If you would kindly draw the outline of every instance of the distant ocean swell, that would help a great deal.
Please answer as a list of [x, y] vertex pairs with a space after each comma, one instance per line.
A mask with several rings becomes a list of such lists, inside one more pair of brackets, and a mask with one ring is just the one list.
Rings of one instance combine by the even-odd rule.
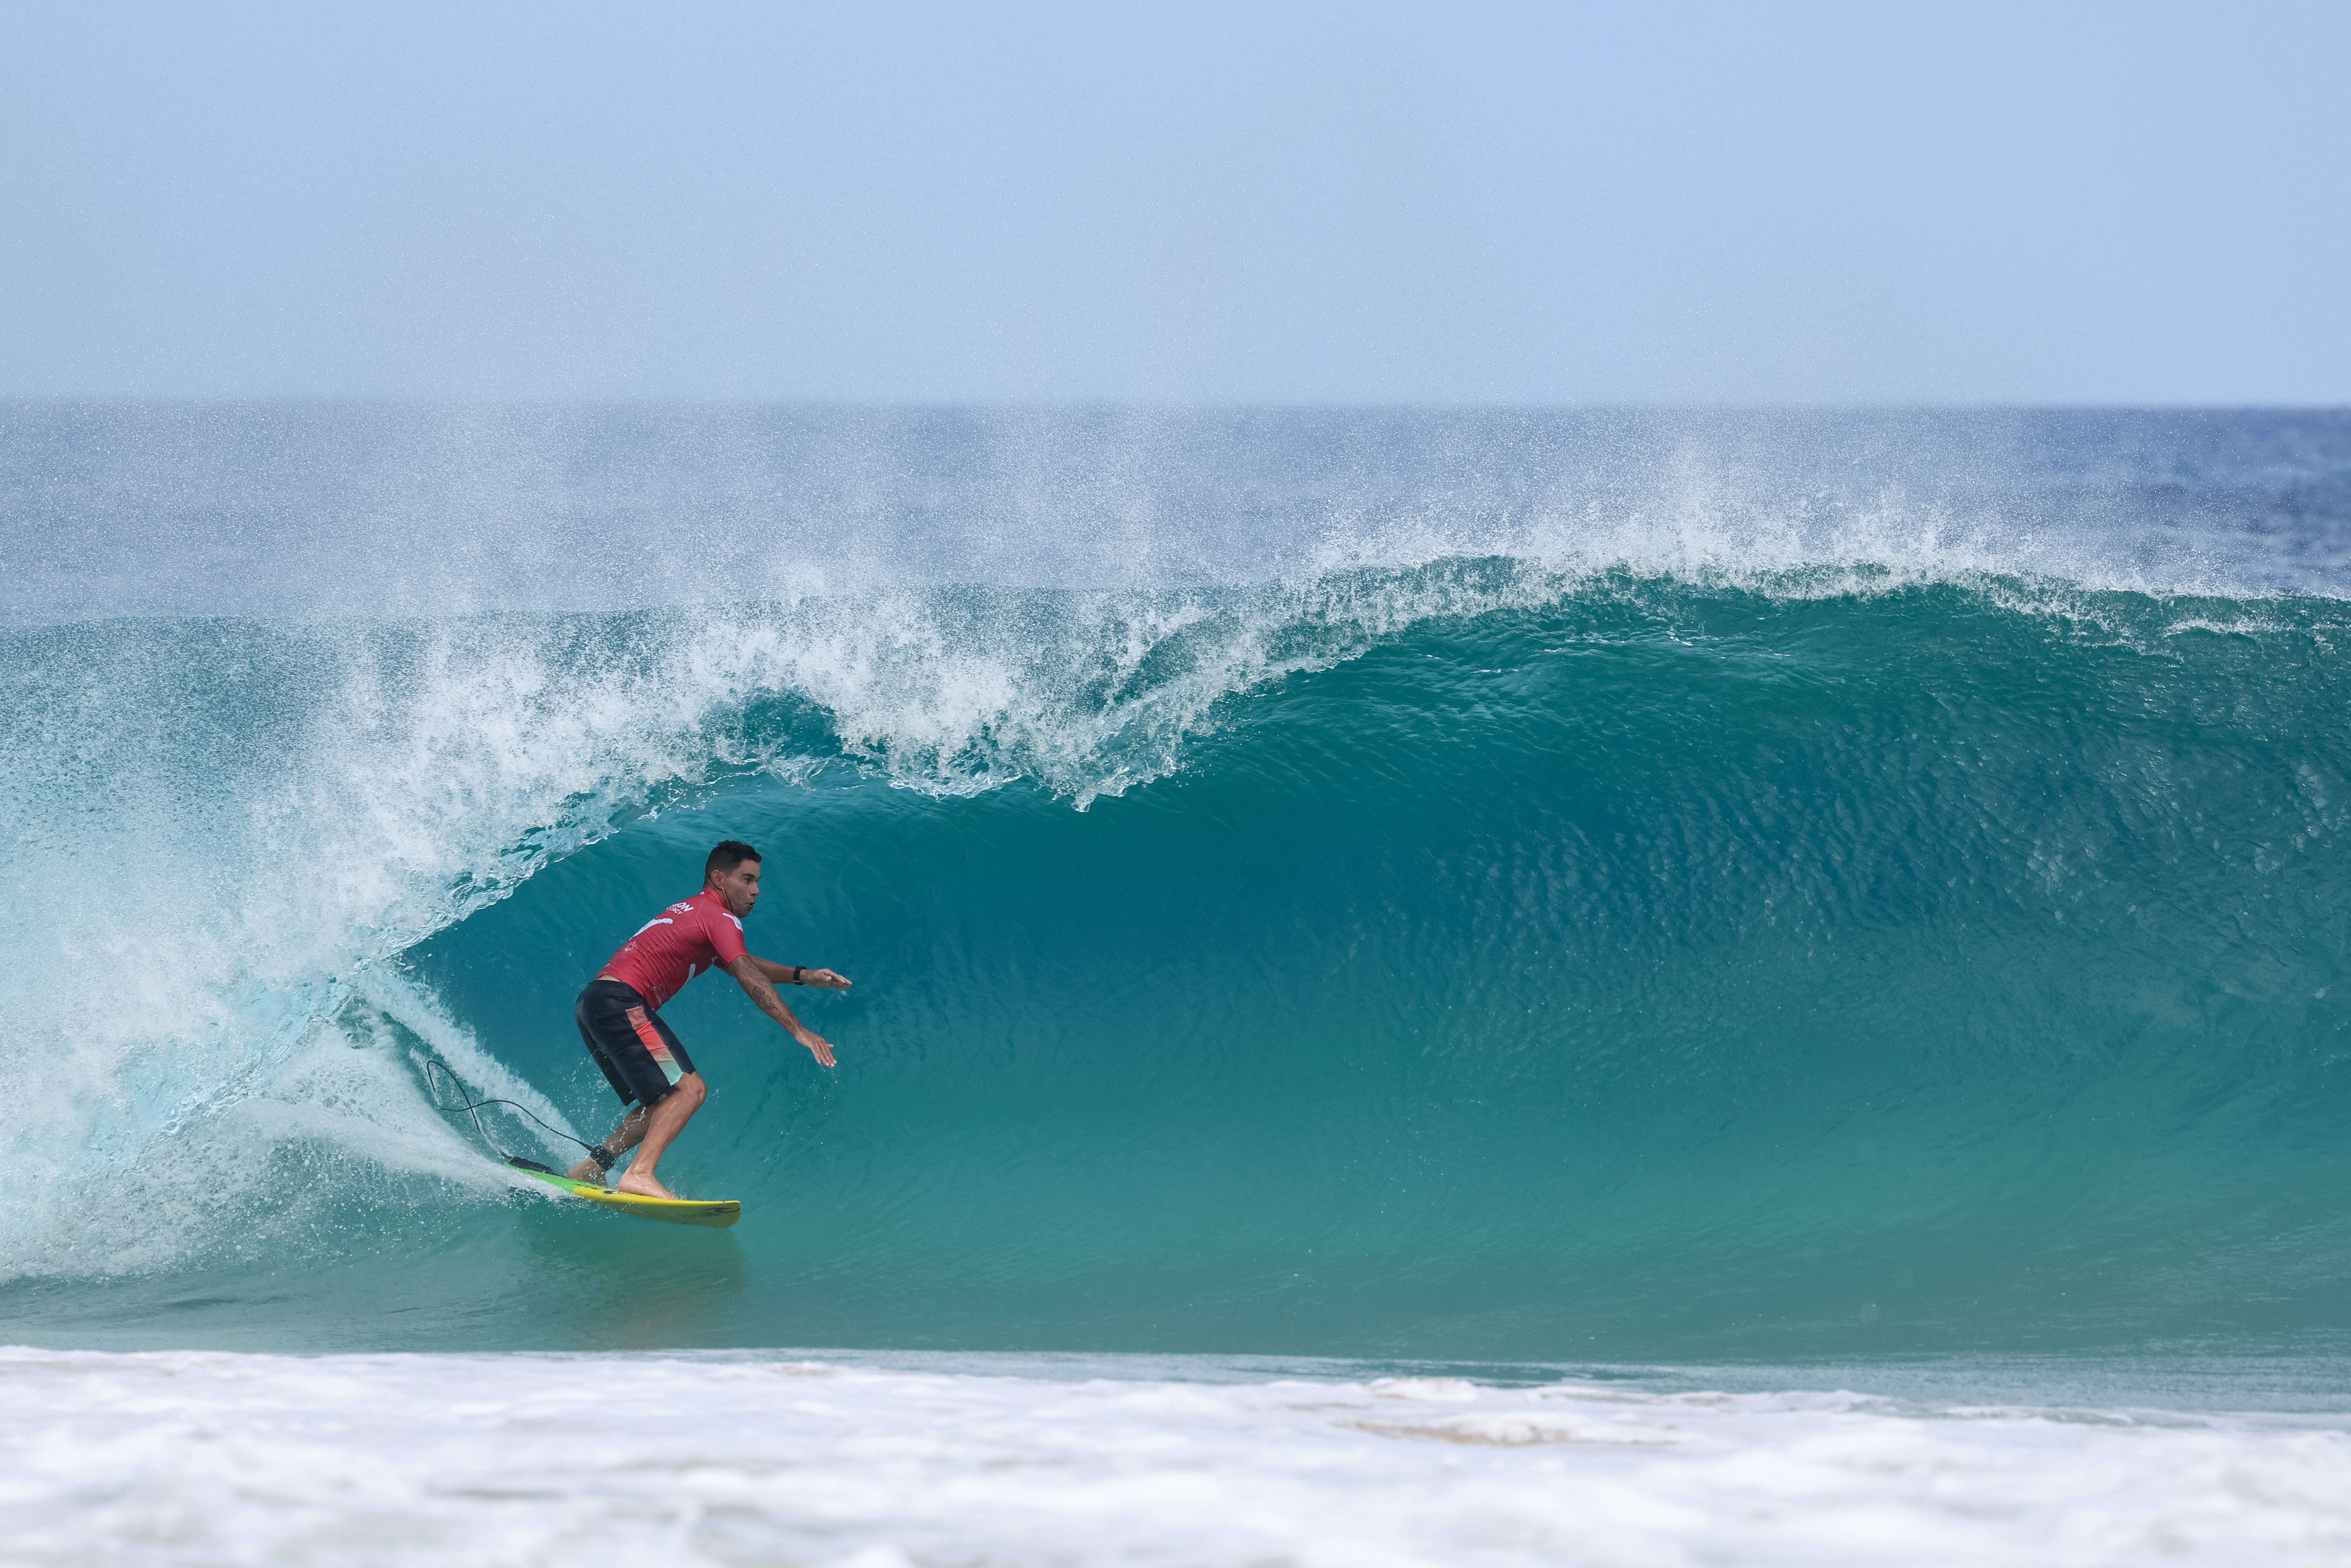
[[[109, 621], [7, 632], [9, 943], [44, 977], [0, 1051], [36, 1103], [9, 1130], [5, 1301], [33, 1329], [271, 1348], [867, 1343], [1519, 1358], [2054, 1349], [2192, 1342], [2344, 1350], [2334, 1291], [2351, 1259], [2351, 1023], [2346, 609], [2335, 599], [2162, 597], [1970, 571], [1574, 570], [1493, 555], [1323, 572], [1268, 588], [1121, 593], [918, 589], [711, 610], [331, 622]], [[772, 856], [754, 950], [852, 973], [851, 998], [807, 999], [843, 1064], [824, 1075], [717, 981], [699, 981], [669, 1012], [718, 1089], [677, 1155], [679, 1180], [747, 1203], [738, 1232], [687, 1240], [507, 1193], [465, 1124], [429, 1106], [424, 1059], [576, 1131], [601, 1131], [615, 1109], [569, 1032], [569, 997], [649, 907], [689, 889], [709, 841], [734, 835]], [[684, 1282], [633, 1317], [612, 1304], [653, 1277]], [[505, 1147], [556, 1149], [527, 1123], [497, 1122]]]

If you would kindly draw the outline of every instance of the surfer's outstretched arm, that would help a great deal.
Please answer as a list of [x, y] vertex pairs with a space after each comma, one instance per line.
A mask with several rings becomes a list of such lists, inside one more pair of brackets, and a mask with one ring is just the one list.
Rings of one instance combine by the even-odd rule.
[[771, 983], [779, 987], [788, 984], [846, 990], [852, 982], [831, 969], [778, 964], [754, 956], [750, 960]]
[[726, 965], [727, 971], [758, 1008], [784, 1027], [799, 1042], [810, 1051], [819, 1063], [829, 1067], [836, 1064], [830, 1044], [802, 1024], [783, 1003], [773, 984], [762, 971], [761, 961], [746, 955]]

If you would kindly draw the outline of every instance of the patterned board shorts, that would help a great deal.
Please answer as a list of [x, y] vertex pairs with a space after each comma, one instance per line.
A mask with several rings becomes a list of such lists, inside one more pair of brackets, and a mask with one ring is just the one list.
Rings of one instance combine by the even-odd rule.
[[601, 978], [591, 981], [578, 997], [574, 1017], [587, 1048], [624, 1104], [632, 1103], [650, 1107], [670, 1092], [684, 1075], [696, 1071], [682, 1043], [634, 988], [619, 980]]

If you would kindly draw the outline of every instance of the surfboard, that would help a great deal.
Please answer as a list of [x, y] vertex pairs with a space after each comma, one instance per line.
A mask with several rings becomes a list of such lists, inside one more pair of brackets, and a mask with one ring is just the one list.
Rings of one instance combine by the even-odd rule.
[[507, 1168], [546, 1183], [576, 1198], [626, 1214], [674, 1223], [716, 1228], [732, 1227], [740, 1217], [741, 1206], [738, 1200], [694, 1200], [642, 1197], [575, 1181], [546, 1166], [511, 1155], [503, 1162]]

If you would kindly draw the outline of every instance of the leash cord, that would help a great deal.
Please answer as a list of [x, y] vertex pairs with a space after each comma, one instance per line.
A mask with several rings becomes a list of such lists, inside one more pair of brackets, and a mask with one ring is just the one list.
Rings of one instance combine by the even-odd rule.
[[435, 1109], [446, 1113], [466, 1113], [471, 1115], [478, 1135], [494, 1148], [497, 1145], [489, 1138], [479, 1119], [478, 1108], [487, 1105], [505, 1105], [527, 1117], [550, 1134], [579, 1145], [592, 1156], [599, 1153], [592, 1145], [547, 1124], [526, 1107], [510, 1100], [487, 1098], [458, 1105], [446, 1105], [440, 1103], [437, 1073], [446, 1073], [462, 1096], [462, 1086], [453, 1070], [428, 1057], [423, 1062], [429, 1091]]

